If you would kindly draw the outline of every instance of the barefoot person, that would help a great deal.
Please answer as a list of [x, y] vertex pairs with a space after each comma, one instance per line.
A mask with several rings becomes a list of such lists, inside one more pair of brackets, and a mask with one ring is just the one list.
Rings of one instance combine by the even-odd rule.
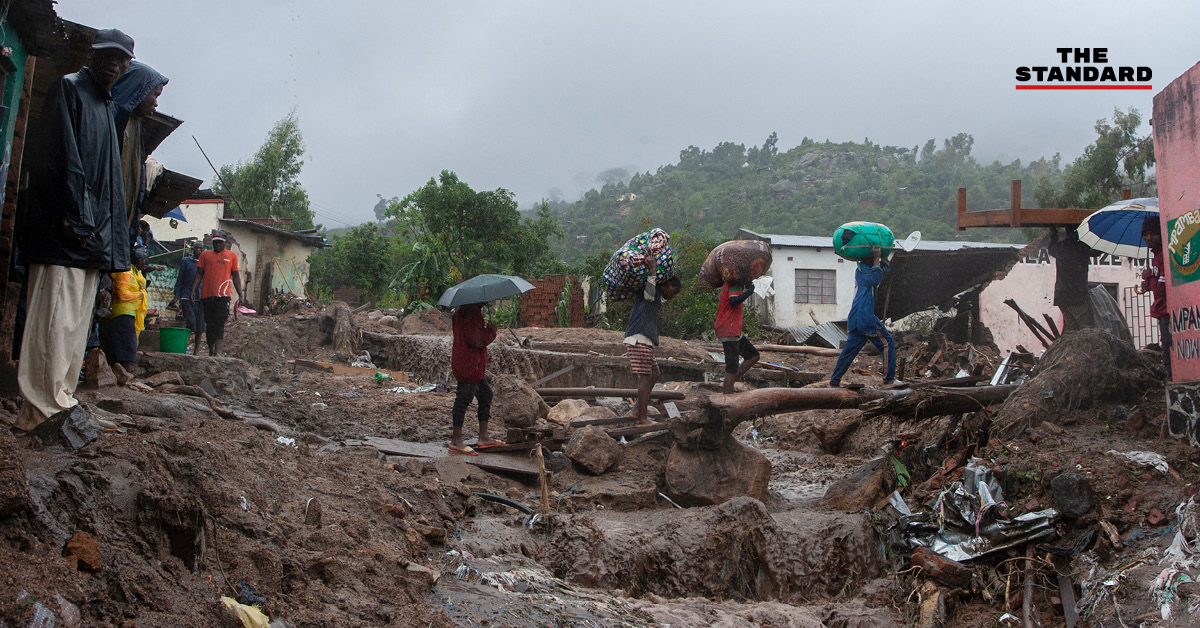
[[880, 284], [890, 265], [885, 261], [881, 261], [881, 248], [875, 245], [872, 249], [872, 262], [870, 267], [863, 261], [858, 262], [855, 276], [856, 292], [847, 321], [848, 331], [848, 338], [836, 363], [830, 382], [831, 387], [840, 387], [842, 378], [849, 368], [854, 359], [869, 339], [880, 352], [886, 364], [886, 373], [883, 384], [889, 385], [894, 383], [896, 367], [895, 344], [891, 335], [875, 314], [874, 301], [874, 288]]
[[661, 373], [655, 357], [655, 348], [659, 345], [658, 315], [662, 302], [674, 298], [681, 290], [681, 280], [673, 276], [665, 280], [661, 287], [657, 285], [655, 273], [655, 261], [653, 256], [646, 256], [644, 262], [647, 268], [647, 280], [642, 294], [634, 298], [626, 328], [624, 341], [632, 372], [638, 379], [638, 394], [635, 417], [639, 426], [651, 425], [647, 415], [650, 394]]
[[[743, 317], [743, 304], [754, 292], [753, 284], [735, 287], [726, 282], [722, 288], [719, 298], [717, 315], [714, 326], [718, 340], [723, 346], [725, 362], [725, 374], [722, 392], [729, 395], [734, 392], [735, 383], [745, 375], [759, 360], [760, 354], [742, 333]], [[744, 359], [739, 368], [739, 357]]]
[[483, 450], [503, 443], [488, 436], [488, 427], [493, 393], [487, 378], [487, 346], [496, 339], [497, 331], [494, 324], [484, 322], [480, 303], [459, 305], [454, 311], [451, 361], [452, 373], [457, 381], [456, 397], [452, 409], [452, 435], [449, 452], [476, 456], [476, 450], [464, 443], [462, 434], [466, 411], [472, 400], [478, 400], [479, 439], [476, 447]]

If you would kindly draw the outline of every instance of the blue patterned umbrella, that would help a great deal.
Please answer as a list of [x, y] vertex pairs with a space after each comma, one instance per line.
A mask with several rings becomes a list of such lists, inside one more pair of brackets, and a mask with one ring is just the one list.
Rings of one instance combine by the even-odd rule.
[[1123, 200], [1092, 213], [1079, 226], [1077, 232], [1080, 240], [1095, 250], [1115, 255], [1139, 259], [1143, 259], [1149, 256], [1149, 249], [1142, 237], [1142, 225], [1145, 217], [1159, 214], [1158, 198], [1153, 197]]

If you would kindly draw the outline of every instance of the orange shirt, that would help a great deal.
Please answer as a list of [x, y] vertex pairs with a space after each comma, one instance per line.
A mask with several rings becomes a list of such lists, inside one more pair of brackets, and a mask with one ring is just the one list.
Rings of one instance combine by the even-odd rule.
[[238, 271], [238, 256], [231, 251], [225, 250], [219, 253], [213, 250], [205, 250], [197, 261], [197, 268], [203, 271], [201, 290], [201, 298], [220, 297], [229, 297], [233, 294], [232, 274]]

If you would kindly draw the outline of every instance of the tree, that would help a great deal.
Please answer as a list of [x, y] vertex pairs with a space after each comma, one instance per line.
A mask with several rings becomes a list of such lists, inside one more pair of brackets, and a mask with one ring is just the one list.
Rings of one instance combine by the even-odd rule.
[[444, 169], [436, 180], [431, 178], [425, 186], [411, 193], [398, 203], [389, 206], [388, 215], [397, 219], [414, 253], [413, 260], [398, 274], [400, 287], [413, 299], [426, 299], [452, 285], [481, 273], [530, 274], [559, 269], [561, 265], [547, 241], [550, 237], [560, 237], [562, 233], [544, 201], [532, 220], [522, 222], [513, 194], [504, 189], [476, 192], [453, 172]]
[[249, 161], [221, 167], [213, 189], [219, 195], [232, 198], [251, 217], [291, 218], [293, 229], [308, 229], [313, 227], [314, 216], [308, 195], [298, 180], [302, 168], [305, 148], [296, 113], [293, 109], [272, 128], [263, 144]]
[[1131, 189], [1134, 197], [1153, 196], [1157, 194], [1154, 176], [1146, 173], [1154, 163], [1152, 136], [1139, 137], [1136, 132], [1141, 123], [1141, 116], [1137, 109], [1131, 108], [1124, 112], [1114, 108], [1112, 125], [1105, 119], [1098, 120], [1094, 128], [1098, 137], [1062, 174], [1060, 189], [1056, 178], [1042, 178], [1035, 191], [1036, 202], [1043, 207], [1054, 207], [1099, 209], [1119, 199], [1124, 189]]
[[331, 291], [343, 286], [350, 286], [372, 299], [377, 300], [387, 292], [394, 273], [395, 241], [382, 234], [375, 223], [369, 223], [353, 228], [344, 235], [334, 237], [331, 246], [314, 252], [310, 258], [309, 283], [324, 291]]

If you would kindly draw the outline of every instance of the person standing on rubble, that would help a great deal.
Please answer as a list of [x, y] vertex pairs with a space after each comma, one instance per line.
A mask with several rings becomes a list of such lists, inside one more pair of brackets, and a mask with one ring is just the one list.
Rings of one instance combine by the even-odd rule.
[[448, 448], [451, 453], [477, 455], [476, 449], [464, 443], [462, 434], [466, 411], [473, 399], [477, 401], [479, 436], [476, 448], [484, 449], [505, 443], [488, 437], [488, 429], [493, 392], [487, 378], [487, 346], [495, 340], [498, 331], [494, 324], [485, 322], [481, 303], [459, 305], [454, 311], [452, 318], [453, 323], [451, 365], [453, 375], [457, 382], [456, 396], [452, 408], [452, 437]]
[[1055, 258], [1056, 270], [1056, 279], [1052, 305], [1059, 307], [1063, 317], [1063, 332], [1093, 327], [1094, 323], [1088, 292], [1088, 272], [1092, 251], [1088, 245], [1079, 240], [1076, 228], [1068, 229], [1064, 238], [1060, 239], [1057, 227], [1051, 227], [1048, 253]]
[[1143, 220], [1142, 236], [1151, 252], [1151, 260], [1142, 274], [1142, 283], [1139, 287], [1141, 293], [1150, 292], [1153, 298], [1149, 314], [1157, 320], [1160, 332], [1160, 341], [1162, 360], [1169, 380], [1172, 375], [1171, 359], [1172, 337], [1169, 312], [1166, 301], [1166, 281], [1159, 215], [1150, 215]]
[[114, 122], [121, 146], [121, 162], [125, 194], [125, 205], [131, 243], [149, 246], [151, 237], [149, 224], [141, 219], [141, 206], [146, 194], [147, 180], [146, 154], [143, 133], [143, 121], [156, 111], [159, 97], [168, 81], [166, 77], [144, 63], [132, 61], [128, 69], [112, 88], [114, 107]]
[[229, 315], [231, 293], [236, 290], [239, 304], [244, 298], [242, 288], [237, 255], [226, 249], [226, 236], [224, 232], [217, 231], [211, 238], [213, 249], [204, 251], [197, 260], [197, 271], [192, 287], [192, 293], [199, 291], [205, 324], [205, 332], [210, 356], [220, 356], [220, 344], [223, 339], [226, 320]]
[[27, 311], [18, 370], [18, 385], [24, 400], [15, 425], [29, 431], [53, 415], [75, 411], [79, 404], [74, 395], [93, 312], [100, 274], [128, 270], [131, 263], [118, 139], [113, 122], [111, 89], [128, 68], [133, 56], [134, 40], [116, 28], [97, 31], [87, 66], [52, 83], [46, 94], [37, 135], [36, 158], [25, 160], [29, 170], [28, 190], [18, 216], [20, 264], [28, 266]]
[[[730, 394], [734, 392], [735, 383], [740, 379], [759, 361], [760, 355], [756, 349], [742, 333], [743, 321], [743, 303], [753, 295], [754, 291], [753, 283], [742, 286], [734, 286], [724, 283], [719, 297], [717, 314], [714, 326], [718, 340], [722, 344], [725, 362], [725, 373], [722, 390], [724, 394]], [[739, 366], [739, 357], [744, 359]]]
[[110, 364], [119, 365], [126, 373], [133, 374], [137, 357], [138, 338], [145, 325], [145, 317], [148, 310], [147, 281], [142, 273], [148, 264], [148, 252], [143, 246], [133, 247], [131, 270], [119, 273], [112, 273], [113, 291], [110, 317], [102, 325], [101, 333], [102, 347]]
[[188, 327], [194, 334], [193, 355], [197, 355], [201, 338], [205, 333], [205, 321], [201, 306], [200, 296], [193, 289], [197, 272], [197, 264], [200, 257], [205, 250], [203, 241], [196, 240], [191, 243], [191, 255], [181, 259], [178, 269], [177, 278], [174, 288], [174, 303], [178, 303], [179, 307]]
[[874, 295], [875, 287], [879, 285], [890, 267], [887, 262], [883, 261], [880, 246], [875, 246], [871, 249], [872, 261], [869, 267], [865, 261], [858, 261], [855, 276], [856, 292], [847, 321], [848, 338], [839, 356], [829, 383], [830, 387], [840, 387], [842, 378], [854, 360], [869, 339], [880, 352], [886, 365], [886, 372], [883, 385], [887, 386], [895, 383], [896, 364], [895, 343], [890, 333], [875, 314]]
[[672, 275], [659, 287], [656, 280], [656, 261], [653, 255], [646, 255], [643, 261], [647, 270], [647, 279], [642, 293], [634, 298], [626, 328], [624, 341], [632, 372], [638, 379], [638, 393], [634, 417], [639, 427], [653, 424], [647, 417], [650, 394], [661, 373], [655, 357], [655, 350], [659, 343], [658, 324], [658, 315], [663, 301], [672, 299], [681, 291], [682, 285], [678, 277]]

